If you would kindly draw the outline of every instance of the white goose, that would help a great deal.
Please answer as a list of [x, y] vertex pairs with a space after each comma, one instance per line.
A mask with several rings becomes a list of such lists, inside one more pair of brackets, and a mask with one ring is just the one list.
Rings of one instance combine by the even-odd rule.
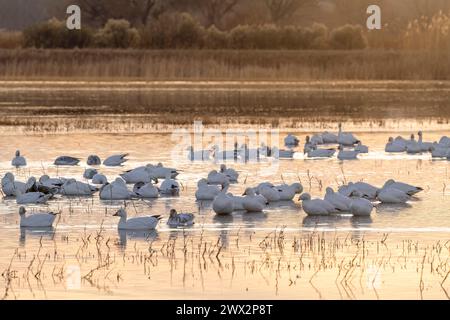
[[398, 189], [411, 196], [423, 191], [423, 188], [411, 185], [401, 182], [396, 182], [395, 180], [391, 179], [387, 181], [386, 181], [383, 187], [384, 188], [388, 188], [386, 187]]
[[430, 149], [431, 149], [432, 154], [432, 158], [448, 158], [448, 157], [450, 154], [450, 148], [445, 145], [442, 145], [436, 142], [434, 142]]
[[45, 228], [52, 227], [54, 221], [58, 213], [51, 212], [45, 213], [41, 212], [32, 214], [27, 216], [25, 207], [21, 206], [19, 209], [20, 221], [20, 227], [26, 227]]
[[51, 188], [61, 188], [63, 184], [68, 180], [64, 178], [51, 178], [47, 175], [42, 175], [39, 179], [39, 183], [44, 186]]
[[215, 185], [208, 185], [207, 181], [206, 179], [202, 179], [198, 181], [197, 185], [197, 189], [195, 195], [197, 200], [202, 201], [211, 201], [220, 193], [220, 189]]
[[239, 173], [235, 170], [231, 168], [227, 168], [225, 164], [222, 164], [220, 167], [220, 173], [221, 173], [228, 177], [229, 181], [232, 182], [236, 182], [238, 181]]
[[211, 156], [211, 151], [207, 150], [204, 150], [194, 151], [194, 149], [191, 145], [187, 148], [188, 152], [188, 159], [191, 161], [202, 161], [209, 160]]
[[76, 166], [80, 161], [80, 159], [69, 156], [59, 156], [61, 157], [56, 158], [54, 162], [54, 164], [60, 166], [58, 165], [71, 166]]
[[294, 183], [290, 185], [284, 184], [275, 187], [276, 190], [278, 190], [280, 197], [280, 201], [292, 201], [296, 194], [301, 194], [303, 191], [303, 186], [299, 183]]
[[357, 199], [353, 199], [350, 208], [350, 212], [355, 216], [370, 216], [373, 209], [373, 204], [368, 200], [363, 198], [359, 198]]
[[405, 203], [410, 200], [410, 196], [404, 192], [398, 189], [388, 186], [386, 186], [381, 189], [377, 194], [377, 198], [380, 202], [384, 203], [397, 204]]
[[261, 201], [261, 198], [258, 198], [255, 194], [253, 189], [251, 188], [247, 188], [245, 192], [245, 196], [242, 204], [244, 208], [247, 212], [262, 212], [264, 208], [264, 206]]
[[126, 157], [130, 154], [121, 154], [117, 155], [114, 155], [107, 158], [103, 161], [103, 165], [108, 166], [112, 166], [110, 167], [116, 166], [120, 166], [129, 159], [126, 159]]
[[89, 168], [87, 169], [86, 169], [83, 175], [83, 178], [90, 180], [91, 179], [99, 172], [95, 169]]
[[28, 165], [27, 164], [26, 159], [22, 156], [21, 155], [19, 150], [17, 150], [14, 157], [11, 162], [12, 166], [16, 167], [20, 167]]
[[92, 178], [92, 183], [98, 185], [103, 185], [108, 183], [108, 181], [105, 175], [97, 173]]
[[349, 182], [349, 186], [353, 187], [353, 189], [358, 191], [360, 197], [363, 197], [369, 199], [375, 199], [377, 194], [377, 193], [380, 189], [370, 184], [363, 182], [359, 182], [355, 183]]
[[170, 176], [170, 178], [175, 179], [179, 174], [179, 172], [174, 168], [164, 167], [162, 163], [159, 163], [155, 166], [148, 164], [147, 167], [151, 169], [150, 170], [154, 177], [162, 179], [167, 178], [165, 177]]
[[299, 142], [299, 139], [294, 135], [289, 133], [284, 139], [285, 146], [291, 147], [295, 147], [298, 146]]
[[99, 189], [94, 186], [78, 181], [74, 179], [68, 179], [62, 186], [60, 190], [60, 193], [67, 196], [90, 196], [94, 194], [94, 193]]
[[350, 212], [351, 202], [352, 204], [352, 199], [334, 191], [331, 187], [327, 187], [326, 189], [326, 193], [324, 199], [324, 200], [329, 202], [332, 205], [339, 211], [346, 212]]
[[326, 130], [323, 134], [322, 132], [322, 139], [324, 144], [334, 144], [338, 143], [338, 136], [334, 134], [327, 131]]
[[12, 173], [8, 172], [4, 176], [1, 181], [2, 190], [6, 197], [7, 196], [17, 196], [18, 193], [24, 193], [27, 191], [27, 187], [25, 183], [24, 182], [16, 181], [14, 176]]
[[244, 203], [245, 196], [236, 196], [230, 193], [228, 193], [228, 196], [232, 198], [233, 202], [233, 211], [240, 211], [245, 210], [244, 206], [243, 205], [243, 201]]
[[169, 173], [166, 177], [166, 179], [161, 183], [160, 190], [161, 194], [174, 196], [179, 195], [180, 190], [180, 186], [178, 182], [176, 180], [172, 179], [170, 174]]
[[313, 146], [307, 150], [306, 154], [308, 158], [329, 158], [333, 156], [335, 154], [336, 150], [331, 148], [329, 149], [321, 149], [314, 145], [315, 146]]
[[217, 214], [220, 215], [227, 215], [232, 213], [234, 209], [234, 202], [232, 197], [227, 194], [228, 186], [227, 184], [215, 198], [212, 204], [213, 211]]
[[[256, 193], [262, 195], [269, 203], [271, 202], [275, 202], [280, 201], [281, 198], [280, 195], [279, 191], [273, 187], [263, 185], [256, 188]], [[255, 192], [255, 190], [252, 191]]]
[[388, 142], [385, 147], [385, 152], [394, 153], [401, 153], [406, 151], [406, 144], [404, 141], [400, 140], [395, 140], [391, 137], [390, 136]]
[[170, 227], [181, 227], [192, 226], [194, 223], [194, 215], [191, 213], [177, 213], [176, 209], [171, 209], [170, 211], [170, 215], [168, 220], [167, 223]]
[[422, 152], [420, 144], [416, 141], [415, 140], [414, 133], [413, 135], [412, 133], [411, 138], [408, 142], [407, 140], [406, 148], [406, 152], [409, 154], [417, 154]]
[[16, 197], [16, 203], [19, 204], [43, 204], [47, 202], [52, 196], [52, 194], [46, 194], [39, 192], [29, 192], [27, 193], [18, 193]]
[[339, 128], [337, 140], [337, 143], [340, 144], [347, 146], [352, 146], [358, 143], [360, 141], [351, 133], [342, 131], [342, 125], [340, 122], [338, 126]]
[[323, 138], [321, 134], [315, 134], [311, 137], [310, 142], [311, 143], [315, 145], [320, 145], [324, 144]]
[[279, 148], [275, 147], [273, 147], [271, 153], [272, 157], [276, 158], [277, 159], [292, 159], [294, 155], [295, 152], [292, 150], [280, 150]]
[[222, 186], [226, 185], [230, 183], [230, 180], [228, 176], [223, 173], [218, 172], [215, 170], [213, 170], [208, 174], [207, 179], [208, 184], [215, 185], [222, 185]]
[[151, 230], [155, 229], [158, 223], [161, 219], [160, 215], [147, 216], [141, 217], [136, 217], [127, 219], [127, 213], [124, 208], [120, 208], [113, 216], [119, 216], [120, 218], [118, 225], [118, 230]]
[[430, 152], [432, 147], [433, 147], [433, 143], [429, 142], [424, 142], [423, 139], [423, 133], [424, 132], [420, 131], [418, 133], [419, 138], [418, 139], [419, 148], [420, 147], [422, 152]]
[[127, 186], [124, 180], [120, 178], [116, 178], [112, 183], [108, 183], [102, 186], [100, 190], [100, 199], [105, 200], [127, 200], [131, 199], [134, 194], [128, 190]]
[[215, 144], [212, 148], [212, 155], [213, 157], [216, 161], [235, 160], [237, 159], [237, 150], [227, 150], [223, 151], [216, 145]]
[[339, 147], [339, 152], [337, 156], [338, 159], [341, 160], [354, 160], [358, 159], [358, 152], [351, 150], [344, 150], [344, 148], [342, 144], [340, 144]]
[[90, 155], [87, 160], [87, 165], [94, 166], [102, 165], [101, 164], [101, 159], [96, 155]]
[[449, 147], [450, 149], [450, 138], [446, 136], [442, 136], [439, 141], [439, 144], [445, 146]]
[[133, 188], [133, 192], [140, 198], [158, 198], [159, 196], [159, 189], [156, 187], [150, 182], [146, 183], [140, 182], [135, 184]]
[[147, 183], [152, 181], [153, 179], [157, 184], [157, 179], [152, 165], [146, 165], [148, 166], [143, 166], [130, 170], [129, 170], [124, 173], [119, 175], [129, 184], [133, 184], [141, 182]]
[[369, 150], [368, 146], [364, 145], [363, 146], [360, 140], [355, 147], [354, 150], [359, 153], [368, 153], [369, 151]]
[[331, 204], [327, 201], [320, 199], [311, 199], [311, 197], [309, 193], [303, 193], [299, 198], [302, 202], [302, 207], [304, 212], [308, 215], [314, 216], [319, 215], [328, 215], [332, 213], [336, 212], [336, 208]]

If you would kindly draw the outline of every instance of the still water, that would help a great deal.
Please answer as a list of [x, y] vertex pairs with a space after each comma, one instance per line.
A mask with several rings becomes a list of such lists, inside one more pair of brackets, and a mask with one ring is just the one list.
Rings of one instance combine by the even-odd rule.
[[[98, 85], [100, 91], [78, 84], [80, 90], [74, 90], [68, 85], [16, 83], [0, 91], [2, 99], [0, 109], [3, 116], [0, 161], [0, 176], [12, 171], [19, 181], [44, 174], [82, 179], [88, 154], [96, 154], [103, 158], [118, 153], [129, 153], [129, 161], [119, 168], [98, 167], [99, 171], [111, 180], [124, 171], [148, 163], [162, 163], [180, 170], [181, 193], [179, 197], [164, 197], [154, 200], [133, 200], [126, 203], [129, 216], [161, 214], [163, 219], [155, 232], [118, 232], [115, 212], [124, 202], [100, 201], [97, 193], [92, 197], [57, 197], [46, 205], [29, 206], [30, 210], [62, 211], [55, 227], [49, 230], [19, 229], [18, 206], [13, 199], [4, 198], [0, 203], [0, 295], [5, 299], [45, 298], [68, 299], [172, 299], [236, 298], [277, 299], [421, 299], [447, 299], [449, 263], [450, 207], [449, 164], [447, 160], [432, 160], [430, 155], [390, 155], [383, 151], [389, 135], [407, 135], [421, 129], [427, 142], [449, 134], [447, 114], [433, 114], [437, 110], [448, 110], [448, 84], [433, 84], [423, 87], [413, 84], [379, 84], [375, 87], [382, 95], [375, 95], [368, 84], [336, 84], [339, 90], [321, 85], [283, 86], [262, 90], [251, 85], [241, 88], [231, 85], [211, 88], [204, 84], [193, 90], [177, 90], [174, 84], [157, 90], [136, 84], [131, 87]], [[306, 134], [325, 128], [336, 130], [332, 109], [320, 110], [317, 116], [301, 106], [316, 102], [325, 108], [332, 100], [348, 107], [347, 112], [338, 111], [335, 119], [341, 119], [369, 148], [369, 153], [354, 161], [304, 159], [300, 146], [293, 160], [227, 163], [240, 172], [239, 183], [231, 185], [230, 192], [240, 195], [248, 187], [264, 181], [293, 183], [299, 182], [315, 197], [323, 197], [327, 186], [337, 187], [345, 182], [362, 180], [379, 186], [391, 178], [423, 187], [417, 198], [405, 205], [379, 205], [368, 219], [343, 216], [311, 218], [305, 215], [298, 201], [270, 205], [260, 214], [235, 213], [228, 217], [216, 217], [209, 202], [195, 202], [196, 182], [219, 164], [211, 162], [190, 162], [187, 157], [174, 159], [172, 152], [179, 142], [170, 133], [172, 127], [192, 129], [192, 120], [206, 120], [204, 124], [222, 128], [268, 128], [279, 129], [279, 144], [289, 129], [304, 142]], [[185, 229], [171, 229], [165, 223], [171, 208], [196, 214], [195, 226]], [[204, 111], [204, 118], [195, 112], [182, 123], [172, 122], [175, 95], [178, 104]], [[83, 159], [77, 167], [56, 167], [52, 163], [58, 155], [70, 155]], [[238, 95], [254, 101], [264, 115], [240, 113], [244, 104], [235, 100]], [[216, 117], [211, 111], [215, 105], [235, 106], [236, 119]], [[10, 161], [17, 148], [27, 157], [28, 166], [18, 170], [11, 168]], [[286, 110], [296, 110], [294, 114], [270, 114], [271, 104]], [[279, 124], [301, 122], [303, 127], [287, 129]], [[119, 108], [129, 100], [131, 110], [142, 109], [138, 114]], [[395, 113], [383, 114], [390, 102]], [[374, 95], [371, 103], [356, 98]], [[135, 120], [140, 132], [129, 132]], [[341, 97], [340, 102], [329, 98], [334, 95]], [[164, 108], [152, 114], [158, 104]], [[358, 110], [365, 110], [366, 117], [359, 115]], [[64, 131], [60, 129], [68, 123], [72, 125]], [[100, 112], [98, 106], [111, 112]], [[416, 107], [407, 109], [411, 102]], [[227, 92], [226, 98], [218, 92]]]

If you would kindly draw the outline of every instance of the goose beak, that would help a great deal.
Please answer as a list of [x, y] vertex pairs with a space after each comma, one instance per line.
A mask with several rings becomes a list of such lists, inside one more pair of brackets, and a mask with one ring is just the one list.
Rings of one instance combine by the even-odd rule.
[[113, 214], [113, 216], [119, 216], [118, 212], [114, 213], [116, 214]]

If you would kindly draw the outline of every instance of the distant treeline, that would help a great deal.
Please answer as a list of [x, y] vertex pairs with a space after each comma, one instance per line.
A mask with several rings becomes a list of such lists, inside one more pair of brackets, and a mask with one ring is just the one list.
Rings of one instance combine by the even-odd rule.
[[64, 22], [53, 19], [47, 22], [30, 27], [23, 32], [23, 46], [39, 48], [84, 48], [88, 47], [101, 48], [135, 48], [158, 49], [293, 49], [364, 49], [367, 45], [367, 41], [360, 26], [354, 25], [346, 25], [330, 31], [324, 24], [314, 24], [310, 27], [279, 26], [271, 25], [252, 26], [240, 25], [228, 31], [221, 31], [214, 26], [206, 29], [188, 13], [165, 14], [149, 26], [140, 29], [132, 28], [127, 20], [110, 19], [103, 28], [97, 30], [86, 28], [79, 30], [68, 30]]

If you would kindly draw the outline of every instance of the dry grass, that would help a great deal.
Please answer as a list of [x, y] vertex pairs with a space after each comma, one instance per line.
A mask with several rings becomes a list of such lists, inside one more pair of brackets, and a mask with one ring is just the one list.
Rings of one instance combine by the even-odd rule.
[[21, 47], [22, 45], [23, 40], [22, 33], [18, 32], [6, 32], [0, 31], [0, 48], [5, 49], [17, 49]]
[[87, 80], [295, 80], [351, 80], [355, 79], [362, 80], [450, 80], [450, 52], [441, 53], [416, 51], [379, 51], [373, 50], [351, 51], [273, 51], [269, 50], [249, 51], [219, 50], [214, 51], [204, 50], [103, 50], [97, 49], [75, 50], [54, 50], [18, 49], [18, 50], [0, 50], [0, 79], [7, 80], [21, 79], [26, 80], [46, 79]]

